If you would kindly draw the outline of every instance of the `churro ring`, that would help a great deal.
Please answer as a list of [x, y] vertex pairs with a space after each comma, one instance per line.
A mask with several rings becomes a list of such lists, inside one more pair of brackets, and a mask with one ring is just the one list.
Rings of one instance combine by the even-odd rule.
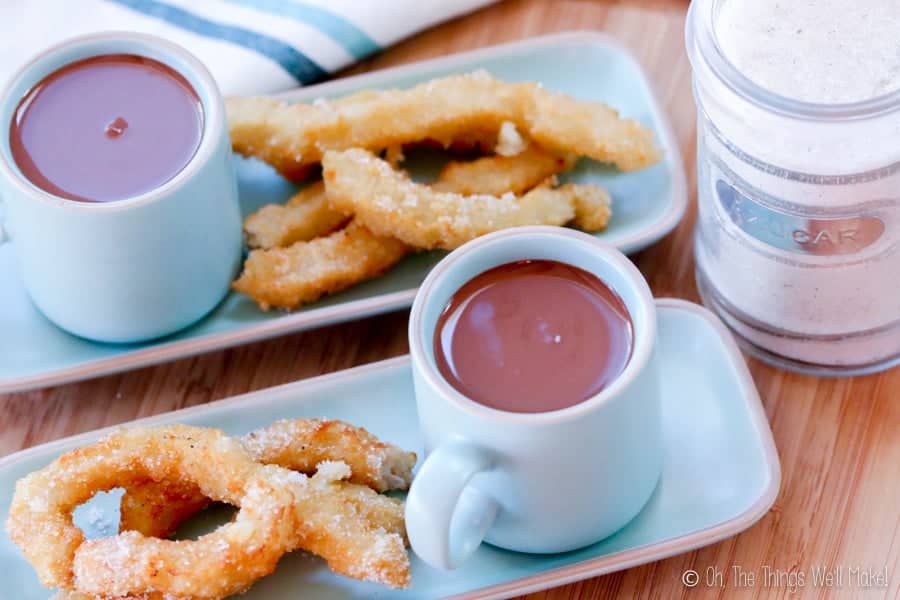
[[[279, 513], [280, 527], [273, 535], [278, 536], [278, 549], [283, 552], [287, 541], [287, 551], [306, 550], [325, 559], [329, 567], [337, 573], [394, 587], [406, 587], [410, 582], [409, 562], [404, 539], [397, 527], [402, 527], [402, 502], [379, 495], [369, 488], [344, 482], [351, 472], [344, 462], [325, 462], [313, 478], [272, 465], [261, 467], [274, 472], [278, 487], [290, 492], [292, 498], [288, 511]], [[237, 575], [240, 580], [254, 580], [274, 570], [274, 562], [266, 572], [259, 568], [253, 556], [233, 556], [222, 546], [192, 552], [186, 545], [191, 543], [148, 538], [133, 530], [115, 537], [89, 541], [77, 551], [74, 563], [75, 581], [78, 591], [112, 597], [136, 595], [160, 591], [176, 599], [207, 600], [217, 599], [247, 589], [219, 584], [218, 576], [226, 582]], [[264, 555], [269, 555], [268, 538], [255, 536], [250, 545]], [[377, 521], [372, 517], [386, 510], [398, 524], [392, 527], [385, 520]], [[164, 560], [157, 548], [176, 549], [173, 563]], [[134, 539], [146, 541], [143, 554], [131, 544]], [[179, 562], [182, 558], [188, 561], [183, 570]]]
[[272, 464], [308, 474], [314, 473], [322, 462], [331, 461], [345, 462], [350, 469], [348, 481], [369, 487], [378, 492], [408, 489], [412, 479], [412, 470], [416, 463], [416, 454], [380, 440], [364, 428], [336, 420], [314, 418], [310, 419], [292, 419], [277, 421], [268, 426], [251, 432], [241, 439], [243, 445], [255, 460], [264, 464]]
[[136, 531], [148, 537], [168, 538], [174, 535], [179, 525], [209, 505], [211, 501], [202, 493], [197, 485], [186, 481], [156, 481], [149, 479], [143, 482], [134, 484], [126, 489], [120, 501], [119, 532]]
[[402, 501], [380, 495], [368, 487], [344, 482], [352, 474], [347, 464], [339, 461], [329, 461], [319, 465], [318, 470], [295, 503], [297, 544], [295, 549], [302, 549], [324, 558], [333, 572], [357, 579], [383, 584], [396, 588], [407, 587], [410, 582], [410, 567], [404, 532]]
[[[291, 482], [304, 476], [275, 466], [264, 466], [254, 461], [240, 443], [215, 430], [184, 426], [171, 426], [155, 430], [137, 428], [112, 434], [95, 445], [74, 450], [17, 483], [7, 527], [10, 536], [31, 562], [44, 586], [75, 590], [94, 596], [128, 596], [151, 592], [198, 599], [219, 598], [245, 590], [257, 579], [272, 572], [280, 557], [296, 545], [295, 487]], [[108, 538], [86, 541], [81, 530], [72, 523], [71, 511], [100, 491], [147, 481], [184, 480], [197, 485], [205, 496], [240, 507], [234, 521], [196, 540], [172, 541], [146, 537], [135, 531]]]
[[[339, 460], [350, 466], [349, 483], [369, 487], [376, 492], [409, 489], [417, 456], [392, 444], [383, 442], [364, 429], [338, 420], [318, 419], [290, 419], [276, 422], [238, 439], [253, 459], [264, 464], [271, 464], [309, 475], [315, 473], [320, 463]], [[173, 534], [178, 525], [207, 505], [209, 500], [196, 485], [182, 481], [147, 481], [128, 487], [120, 503], [120, 531], [132, 530], [154, 537], [167, 537]], [[387, 530], [406, 534], [402, 527], [402, 509], [388, 510], [381, 522]], [[351, 485], [343, 484], [342, 494], [359, 498], [363, 491], [353, 491]], [[385, 498], [382, 502], [393, 503], [391, 499]]]

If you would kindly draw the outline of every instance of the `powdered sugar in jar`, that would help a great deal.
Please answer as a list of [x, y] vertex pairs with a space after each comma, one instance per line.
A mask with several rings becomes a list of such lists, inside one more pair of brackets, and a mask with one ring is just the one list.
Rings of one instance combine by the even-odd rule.
[[751, 353], [782, 366], [815, 373], [850, 374], [878, 371], [900, 363], [900, 5], [894, 0], [871, 0], [855, 3], [833, 0], [693, 0], [685, 31], [698, 111], [698, 191], [699, 219], [695, 236], [696, 276], [704, 301], [720, 315]]

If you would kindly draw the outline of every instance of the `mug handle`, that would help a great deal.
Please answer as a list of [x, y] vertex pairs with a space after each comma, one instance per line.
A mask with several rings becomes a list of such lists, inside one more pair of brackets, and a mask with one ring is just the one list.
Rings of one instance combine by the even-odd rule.
[[499, 506], [496, 501], [469, 485], [473, 475], [492, 469], [494, 461], [487, 451], [464, 442], [451, 442], [440, 446], [429, 455], [414, 479], [406, 500], [405, 516], [407, 532], [412, 548], [421, 559], [432, 566], [444, 569], [455, 569], [478, 548], [496, 518]]

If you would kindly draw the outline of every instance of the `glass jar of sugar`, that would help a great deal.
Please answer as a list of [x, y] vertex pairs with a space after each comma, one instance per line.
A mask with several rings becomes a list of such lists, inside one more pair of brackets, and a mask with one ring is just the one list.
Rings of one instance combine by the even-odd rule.
[[724, 319], [748, 351], [779, 366], [822, 374], [853, 374], [879, 371], [900, 363], [900, 5], [894, 0], [868, 0], [854, 4], [839, 0], [693, 0], [686, 25], [686, 45], [693, 69], [694, 92], [698, 110], [698, 221], [695, 237], [696, 279], [704, 300]]

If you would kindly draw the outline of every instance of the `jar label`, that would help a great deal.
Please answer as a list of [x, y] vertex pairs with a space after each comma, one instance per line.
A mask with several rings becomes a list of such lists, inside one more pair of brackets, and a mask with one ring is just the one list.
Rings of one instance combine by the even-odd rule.
[[803, 215], [788, 213], [760, 204], [725, 181], [719, 179], [716, 183], [716, 193], [725, 212], [736, 226], [749, 235], [762, 242], [783, 250], [814, 255], [840, 255], [856, 253], [871, 245], [881, 237], [885, 229], [885, 223], [878, 217], [865, 215], [846, 217], [821, 217], [811, 218]]

